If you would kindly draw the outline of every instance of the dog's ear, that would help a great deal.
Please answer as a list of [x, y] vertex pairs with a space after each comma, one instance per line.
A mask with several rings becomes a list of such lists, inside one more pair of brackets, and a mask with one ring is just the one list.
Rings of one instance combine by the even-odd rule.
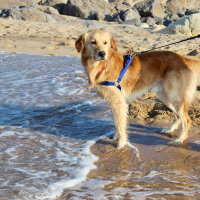
[[85, 43], [85, 34], [81, 35], [76, 41], [75, 46], [77, 50], [78, 53], [82, 51]]
[[111, 35], [110, 37], [111, 47], [113, 50], [117, 52], [118, 51], [116, 43], [114, 37]]

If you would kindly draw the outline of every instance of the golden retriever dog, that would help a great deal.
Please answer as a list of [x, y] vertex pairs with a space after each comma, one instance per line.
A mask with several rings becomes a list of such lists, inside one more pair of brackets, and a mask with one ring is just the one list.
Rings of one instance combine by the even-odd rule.
[[169, 51], [152, 51], [134, 56], [132, 61], [121, 82], [120, 81], [121, 91], [115, 86], [110, 86], [102, 85], [102, 82], [107, 81], [115, 82], [117, 79], [124, 65], [124, 59], [122, 54], [118, 53], [116, 43], [114, 37], [110, 34], [101, 30], [92, 30], [78, 37], [75, 45], [78, 52], [81, 52], [82, 63], [88, 76], [89, 82], [90, 85], [95, 87], [98, 93], [111, 107], [114, 119], [115, 129], [114, 139], [118, 139], [118, 148], [123, 148], [127, 143], [127, 135], [126, 131], [127, 123], [127, 114], [128, 110], [127, 101], [137, 97], [150, 89], [156, 93], [159, 99], [171, 109], [175, 113], [176, 119], [172, 127], [163, 131], [173, 134], [173, 131], [181, 126], [181, 135], [174, 141], [181, 143], [187, 138], [188, 133], [191, 123], [191, 121], [188, 115], [188, 107], [192, 100], [198, 83], [198, 77], [200, 74], [200, 61], [190, 59]]

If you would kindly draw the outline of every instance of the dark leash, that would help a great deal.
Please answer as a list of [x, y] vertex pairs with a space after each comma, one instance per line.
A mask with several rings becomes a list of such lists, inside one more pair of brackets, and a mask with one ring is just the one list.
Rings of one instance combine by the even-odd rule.
[[152, 49], [140, 52], [137, 53], [140, 54], [144, 53], [158, 49], [165, 47], [166, 47], [177, 44], [183, 42], [191, 40], [198, 38], [200, 38], [200, 33], [199, 35], [185, 39], [172, 43], [165, 45], [153, 48]]
[[134, 52], [133, 54], [127, 55], [124, 56], [124, 67], [123, 67], [117, 80], [117, 81], [112, 82], [110, 81], [105, 81], [100, 83], [100, 85], [111, 86], [116, 86], [121, 92], [121, 88], [120, 83], [122, 79], [125, 74], [125, 73], [130, 65], [133, 59], [136, 55], [138, 55], [152, 51], [158, 49], [165, 47], [166, 47], [176, 44], [187, 41], [197, 38], [200, 38], [200, 33], [199, 35], [192, 37], [176, 42], [165, 45], [158, 47], [153, 48], [149, 50], [138, 52]]

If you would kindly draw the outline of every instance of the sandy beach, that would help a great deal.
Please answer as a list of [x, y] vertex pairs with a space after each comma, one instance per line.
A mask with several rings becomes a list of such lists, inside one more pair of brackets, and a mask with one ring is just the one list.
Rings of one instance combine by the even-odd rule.
[[[197, 91], [195, 99], [190, 107], [189, 114], [192, 120], [192, 124], [187, 142], [182, 145], [171, 145], [169, 142], [174, 139], [160, 133], [163, 127], [168, 127], [174, 120], [174, 116], [170, 110], [161, 103], [151, 91], [142, 97], [130, 103], [129, 116], [129, 120], [130, 124], [128, 130], [130, 143], [135, 147], [128, 146], [121, 150], [117, 150], [113, 141], [108, 138], [103, 138], [97, 141], [91, 148], [91, 152], [100, 158], [94, 164], [98, 167], [90, 171], [86, 179], [112, 180], [112, 183], [106, 184], [103, 189], [107, 194], [107, 199], [113, 199], [114, 190], [123, 195], [118, 199], [141, 199], [196, 200], [200, 199], [200, 195], [199, 191], [200, 185], [199, 181], [200, 175], [200, 92]], [[187, 36], [179, 35], [168, 35], [154, 32], [152, 28], [144, 29], [129, 25], [112, 22], [98, 21], [90, 21], [64, 15], [65, 23], [51, 23], [31, 22], [8, 19], [0, 19], [0, 51], [12, 54], [30, 54], [60, 56], [72, 56], [80, 58], [80, 54], [77, 53], [74, 44], [79, 35], [92, 29], [103, 29], [111, 33], [115, 38], [120, 52], [126, 52], [130, 50], [139, 51], [147, 50], [184, 39]], [[163, 49], [173, 51], [185, 56], [195, 59], [200, 59], [200, 53], [193, 56], [191, 54], [195, 49], [199, 53], [200, 44], [200, 38], [168, 47]], [[67, 188], [58, 199], [69, 199], [77, 196]], [[89, 196], [85, 195], [83, 199], [94, 199]], [[165, 173], [165, 178], [161, 175]], [[82, 188], [84, 191], [88, 188]]]

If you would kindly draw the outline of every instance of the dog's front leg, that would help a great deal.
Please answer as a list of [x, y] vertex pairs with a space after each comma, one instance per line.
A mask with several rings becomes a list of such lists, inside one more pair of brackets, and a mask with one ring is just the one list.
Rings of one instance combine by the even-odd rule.
[[103, 88], [98, 88], [101, 90], [97, 90], [100, 96], [108, 102], [111, 107], [113, 114], [115, 126], [115, 130], [114, 139], [118, 139], [118, 148], [123, 148], [127, 143], [127, 135], [126, 131], [127, 121], [127, 117], [128, 107], [126, 101], [121, 92], [117, 88], [105, 86], [100, 86]]
[[128, 107], [124, 98], [120, 95], [120, 97], [118, 96], [112, 97], [112, 101], [110, 102], [113, 114], [115, 126], [115, 130], [114, 139], [117, 139], [118, 137], [118, 147], [119, 149], [124, 147], [127, 143], [127, 135], [126, 131], [127, 121], [127, 115]]
[[119, 134], [118, 127], [118, 123], [116, 115], [114, 114], [114, 110], [113, 112], [114, 124], [115, 128], [115, 132], [113, 138], [113, 140], [115, 140], [119, 139]]

